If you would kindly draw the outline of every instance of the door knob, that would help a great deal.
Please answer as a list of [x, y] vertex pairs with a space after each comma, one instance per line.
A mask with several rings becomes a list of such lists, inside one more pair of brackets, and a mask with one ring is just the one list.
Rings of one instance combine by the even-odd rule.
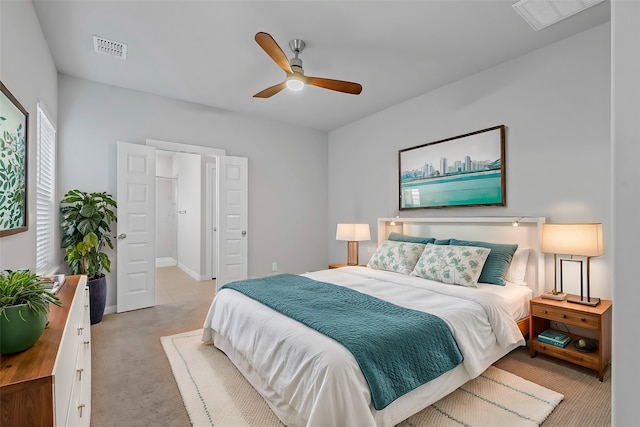
[[124, 233], [121, 233], [116, 237], [121, 240], [126, 238], [128, 236]]
[[244, 230], [241, 232], [242, 236], [245, 236], [247, 234], [246, 230]]

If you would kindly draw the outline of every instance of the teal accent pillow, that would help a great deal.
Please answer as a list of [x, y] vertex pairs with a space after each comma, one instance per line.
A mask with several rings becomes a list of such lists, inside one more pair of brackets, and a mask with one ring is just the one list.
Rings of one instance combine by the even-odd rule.
[[416, 243], [425, 244], [434, 243], [435, 238], [425, 237], [417, 237], [406, 235], [399, 233], [395, 232], [391, 232], [386, 240], [405, 242], [410, 243]]
[[449, 245], [451, 240], [452, 239], [436, 239], [434, 242], [434, 244], [439, 245]]
[[471, 241], [451, 239], [450, 244], [460, 246], [469, 246], [482, 247], [491, 249], [480, 276], [477, 282], [486, 283], [504, 286], [506, 284], [505, 279], [506, 274], [514, 254], [518, 247], [518, 244], [501, 244], [478, 241]]

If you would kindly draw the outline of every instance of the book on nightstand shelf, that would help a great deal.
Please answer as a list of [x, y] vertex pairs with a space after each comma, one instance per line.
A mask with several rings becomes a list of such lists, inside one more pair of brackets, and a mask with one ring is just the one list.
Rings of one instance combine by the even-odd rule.
[[560, 347], [564, 347], [571, 341], [570, 337], [563, 334], [554, 330], [548, 329], [539, 334], [537, 337], [538, 341]]
[[549, 291], [540, 295], [542, 298], [555, 300], [562, 301], [566, 300], [567, 296], [567, 294], [562, 292], [558, 292], [554, 295], [553, 291]]

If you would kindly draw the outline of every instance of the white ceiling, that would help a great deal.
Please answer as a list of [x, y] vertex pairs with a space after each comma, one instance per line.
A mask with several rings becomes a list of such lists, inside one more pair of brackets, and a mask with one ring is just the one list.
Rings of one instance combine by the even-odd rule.
[[[99, 82], [206, 105], [226, 111], [242, 113], [328, 131], [602, 23], [610, 20], [610, 2], [606, 1], [536, 33], [513, 9], [509, 0], [347, 1], [82, 1], [33, 0], [34, 6], [59, 72]], [[294, 38], [303, 39], [307, 46], [301, 55], [307, 75], [358, 82], [364, 87], [361, 95], [350, 95], [314, 87], [306, 87], [300, 92], [283, 91], [268, 99], [253, 98], [254, 94], [283, 80], [284, 73], [253, 40], [258, 31], [270, 33], [289, 57], [288, 41]], [[93, 53], [93, 34], [128, 44], [127, 60]]]

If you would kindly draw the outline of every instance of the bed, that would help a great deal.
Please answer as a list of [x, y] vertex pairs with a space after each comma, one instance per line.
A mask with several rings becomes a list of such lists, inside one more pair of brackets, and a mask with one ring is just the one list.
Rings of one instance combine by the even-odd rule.
[[[380, 245], [387, 244], [391, 232], [413, 236], [433, 236], [440, 239], [454, 237], [473, 241], [481, 239], [497, 243], [514, 243], [528, 252], [521, 283], [506, 282], [504, 286], [478, 283], [474, 287], [460, 286], [386, 269], [365, 267], [350, 267], [312, 272], [301, 275], [306, 279], [350, 289], [413, 311], [429, 313], [443, 320], [453, 336], [463, 360], [453, 368], [381, 406], [375, 404], [369, 384], [358, 359], [342, 344], [304, 324], [280, 313], [237, 290], [224, 288], [214, 298], [204, 324], [203, 340], [222, 350], [259, 393], [285, 425], [317, 427], [347, 425], [370, 426], [393, 426], [428, 406], [480, 374], [496, 361], [517, 347], [525, 344], [523, 320], [528, 318], [528, 301], [537, 290], [538, 277], [544, 277], [544, 265], [538, 245], [543, 218], [532, 218], [398, 219], [380, 218], [378, 222], [378, 241]], [[432, 250], [440, 250], [432, 244], [426, 247]], [[515, 220], [520, 227], [511, 226]]]

